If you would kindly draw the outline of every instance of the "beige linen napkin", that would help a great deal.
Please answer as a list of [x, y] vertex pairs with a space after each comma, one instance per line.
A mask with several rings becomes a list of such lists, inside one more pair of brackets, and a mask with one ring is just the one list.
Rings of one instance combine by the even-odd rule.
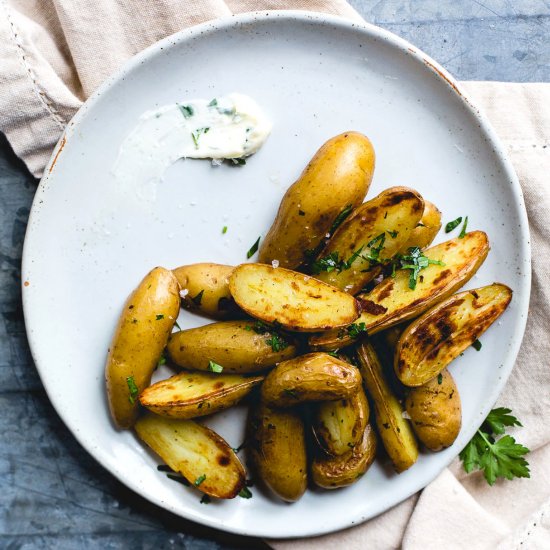
[[[550, 548], [550, 429], [544, 414], [550, 409], [550, 343], [546, 331], [550, 324], [550, 272], [546, 268], [550, 249], [550, 84], [470, 83], [462, 84], [475, 103], [485, 111], [507, 148], [520, 178], [530, 219], [533, 251], [533, 286], [527, 331], [517, 364], [498, 404], [512, 408], [525, 426], [519, 430], [518, 439], [533, 450], [529, 457], [533, 479], [500, 481], [491, 489], [478, 472], [467, 476], [457, 461], [423, 491], [371, 521], [343, 532], [312, 539], [289, 541], [269, 541], [278, 550], [333, 548], [336, 544], [349, 550], [368, 548], [381, 549], [402, 547], [412, 550], [421, 549], [462, 548], [475, 549]], [[124, 61], [156, 40], [189, 26], [211, 19], [252, 10], [277, 9], [311, 9], [358, 19], [357, 13], [343, 0], [204, 0], [143, 2], [134, 0], [0, 0], [0, 129], [35, 176], [39, 177], [64, 127], [87, 96]]]

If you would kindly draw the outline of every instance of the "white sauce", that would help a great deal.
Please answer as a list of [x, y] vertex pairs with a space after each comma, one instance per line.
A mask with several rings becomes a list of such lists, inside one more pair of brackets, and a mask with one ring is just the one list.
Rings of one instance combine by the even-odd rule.
[[231, 94], [214, 100], [196, 99], [163, 106], [158, 109], [145, 112], [140, 116], [138, 124], [122, 143], [113, 171], [116, 180], [125, 189], [133, 189], [143, 198], [154, 198], [154, 186], [162, 181], [166, 169], [180, 158], [213, 159], [215, 164], [224, 159], [239, 159], [252, 155], [261, 147], [271, 132], [271, 123], [254, 100], [247, 96], [239, 94]]

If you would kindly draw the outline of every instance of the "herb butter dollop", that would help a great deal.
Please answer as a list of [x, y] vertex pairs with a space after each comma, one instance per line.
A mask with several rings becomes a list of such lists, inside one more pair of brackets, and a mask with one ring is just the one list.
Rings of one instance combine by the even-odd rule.
[[[272, 124], [257, 103], [251, 98], [242, 94], [234, 93], [212, 99], [193, 99], [163, 106], [155, 110], [147, 111], [140, 116], [137, 125], [122, 143], [113, 172], [118, 182], [135, 185], [141, 183], [157, 183], [162, 181], [165, 170], [180, 158], [211, 159], [242, 159], [255, 153], [263, 144], [271, 132]], [[234, 160], [240, 164], [244, 162]]]

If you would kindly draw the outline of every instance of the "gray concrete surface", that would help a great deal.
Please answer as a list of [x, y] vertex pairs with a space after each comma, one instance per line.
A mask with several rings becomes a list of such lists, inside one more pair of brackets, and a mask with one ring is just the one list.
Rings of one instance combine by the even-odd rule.
[[[0, 548], [13, 549], [49, 548], [66, 549], [178, 548], [204, 550], [263, 547], [261, 541], [228, 535], [186, 522], [152, 505], [123, 486], [86, 454], [64, 426], [48, 401], [32, 361], [26, 340], [21, 306], [20, 283], [21, 252], [29, 209], [37, 183], [13, 154], [5, 139], [0, 135], [0, 511]], [[407, 39], [439, 61], [458, 78], [463, 80], [550, 81], [550, 1], [537, 0], [527, 1], [395, 0], [381, 1], [351, 0], [355, 8], [367, 19]]]

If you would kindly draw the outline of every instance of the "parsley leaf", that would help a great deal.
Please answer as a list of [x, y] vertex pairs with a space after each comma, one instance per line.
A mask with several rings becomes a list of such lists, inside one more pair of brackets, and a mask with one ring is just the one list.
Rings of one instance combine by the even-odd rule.
[[206, 478], [206, 474], [203, 474], [197, 478], [194, 482], [194, 485], [198, 487], [200, 485], [204, 482]]
[[476, 339], [472, 344], [472, 346], [476, 351], [480, 351], [482, 347], [482, 343], [478, 340], [480, 339]]
[[238, 494], [238, 496], [245, 499], [249, 499], [253, 496], [251, 491], [245, 486]]
[[204, 494], [203, 494], [200, 501], [201, 504], [209, 504], [211, 501], [210, 497], [208, 495]]
[[441, 385], [443, 380], [443, 376], [442, 373], [439, 373], [437, 377], [438, 386], [439, 385]]
[[257, 251], [258, 250], [261, 237], [262, 236], [260, 236], [247, 252], [247, 259], [250, 259]]
[[199, 148], [199, 140], [201, 136], [201, 135], [205, 134], [209, 131], [210, 127], [205, 127], [201, 128], [197, 128], [195, 132], [191, 132], [191, 135], [195, 146], [195, 150]]
[[194, 110], [192, 106], [188, 105], [178, 105], [179, 108], [185, 119], [192, 117], [194, 113]]
[[241, 157], [237, 158], [228, 158], [227, 160], [232, 162], [233, 165], [246, 165], [246, 159]]
[[332, 236], [336, 230], [351, 213], [353, 209], [353, 205], [349, 204], [337, 215], [332, 224], [328, 233]]
[[164, 315], [162, 314], [157, 314], [156, 317], [157, 322], [159, 320], [160, 320], [164, 319]]
[[281, 351], [287, 348], [289, 344], [282, 337], [276, 333], [272, 333], [270, 338], [266, 340], [266, 344], [271, 346], [273, 352], [277, 352]]
[[212, 99], [208, 105], [208, 107], [213, 107], [217, 106], [218, 103], [216, 98]]
[[395, 239], [397, 236], [399, 232], [394, 230], [390, 231], [388, 231], [390, 230], [386, 231], [390, 236], [391, 237]]
[[[511, 413], [511, 409], [499, 408], [492, 410], [480, 428], [459, 455], [465, 470], [468, 474], [475, 469], [483, 470], [486, 481], [492, 486], [499, 477], [510, 480], [516, 477], [530, 478], [529, 464], [524, 457], [530, 450], [517, 442], [511, 435], [504, 435], [505, 426], [522, 425]], [[495, 435], [502, 435], [499, 439], [495, 439]]]
[[346, 330], [347, 330], [348, 334], [351, 338], [355, 339], [359, 337], [362, 332], [366, 333], [367, 332], [365, 322], [360, 322], [362, 323], [353, 323], [348, 326]]
[[132, 405], [134, 404], [139, 393], [139, 390], [136, 384], [133, 376], [130, 376], [126, 378], [127, 385], [129, 389], [129, 401]]
[[468, 216], [466, 216], [464, 220], [464, 223], [458, 238], [462, 239], [465, 237], [468, 223]]
[[409, 288], [413, 291], [416, 287], [419, 274], [421, 270], [426, 268], [432, 264], [443, 266], [446, 265], [442, 262], [437, 260], [433, 260], [425, 256], [419, 247], [412, 247], [408, 249], [408, 253], [404, 255], [398, 255], [395, 263], [394, 263], [392, 276], [395, 276], [395, 270], [396, 264], [398, 269], [410, 269], [409, 284]]
[[445, 233], [448, 233], [454, 230], [462, 221], [462, 217], [458, 217], [458, 218], [452, 221], [447, 223], [445, 227]]
[[228, 229], [228, 226], [224, 226], [222, 229], [222, 234], [226, 234]]
[[209, 371], [217, 373], [221, 373], [223, 371], [223, 367], [215, 362], [211, 360], [210, 359], [208, 367]]

